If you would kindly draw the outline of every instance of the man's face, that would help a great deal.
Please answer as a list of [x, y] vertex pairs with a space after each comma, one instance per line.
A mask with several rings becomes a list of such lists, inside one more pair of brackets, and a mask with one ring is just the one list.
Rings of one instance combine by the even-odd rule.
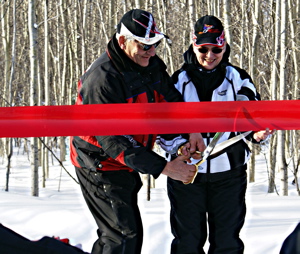
[[145, 67], [149, 65], [149, 61], [151, 57], [155, 56], [156, 53], [155, 48], [154, 46], [147, 50], [146, 51], [142, 49], [142, 45], [144, 44], [138, 42], [134, 40], [129, 40], [131, 41], [127, 41], [124, 48], [124, 51], [129, 58], [137, 64], [143, 67]]
[[204, 45], [206, 46], [197, 47], [193, 46], [193, 49], [199, 63], [203, 68], [207, 70], [211, 70], [215, 68], [221, 61], [225, 52], [226, 45], [225, 44], [222, 48], [211, 45]]

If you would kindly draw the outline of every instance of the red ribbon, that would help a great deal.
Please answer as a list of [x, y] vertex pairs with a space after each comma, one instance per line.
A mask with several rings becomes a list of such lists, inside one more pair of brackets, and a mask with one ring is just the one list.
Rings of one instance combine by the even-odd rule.
[[101, 135], [150, 134], [181, 133], [189, 133], [202, 132], [262, 130], [266, 128], [280, 130], [296, 130], [300, 129], [300, 100], [292, 100], [290, 101], [248, 101], [226, 102], [153, 103], [117, 104], [85, 105], [59, 106], [48, 106], [4, 107], [0, 108], [0, 124], [1, 128], [0, 137], [32, 137], [55, 136], [78, 136]]

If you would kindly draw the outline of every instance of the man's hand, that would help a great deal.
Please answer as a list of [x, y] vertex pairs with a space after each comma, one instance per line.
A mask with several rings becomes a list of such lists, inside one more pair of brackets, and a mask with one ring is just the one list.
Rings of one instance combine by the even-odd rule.
[[270, 130], [267, 128], [266, 130], [258, 131], [253, 134], [253, 138], [258, 142], [259, 142], [266, 139], [267, 137], [275, 132], [275, 130]]
[[183, 155], [179, 156], [175, 159], [174, 160], [167, 163], [163, 171], [162, 170], [162, 174], [166, 175], [171, 178], [175, 180], [182, 181], [182, 182], [187, 183], [191, 182], [194, 176], [197, 172], [196, 171], [196, 167], [193, 165], [189, 165], [184, 162], [185, 161], [186, 161], [190, 158], [190, 154], [186, 155], [188, 156]]

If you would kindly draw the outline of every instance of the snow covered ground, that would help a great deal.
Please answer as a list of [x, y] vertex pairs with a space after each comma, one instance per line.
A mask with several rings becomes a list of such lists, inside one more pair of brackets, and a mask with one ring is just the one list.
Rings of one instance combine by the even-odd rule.
[[[79, 186], [55, 161], [50, 170], [50, 176], [46, 183], [46, 188], [40, 187], [39, 197], [32, 197], [30, 187], [30, 164], [26, 156], [14, 154], [9, 186], [9, 192], [4, 191], [6, 175], [5, 166], [1, 157], [0, 160], [0, 223], [31, 240], [37, 240], [45, 236], [57, 236], [70, 239], [72, 246], [81, 243], [84, 251], [89, 252], [96, 237], [96, 225], [83, 200]], [[293, 184], [289, 186], [289, 196], [285, 197], [267, 193], [267, 172], [263, 155], [257, 155], [256, 182], [248, 184], [247, 197], [247, 203], [248, 211], [245, 225], [241, 233], [241, 237], [245, 244], [245, 254], [278, 254], [283, 241], [292, 231], [300, 221], [300, 199]], [[146, 189], [142, 188], [139, 195], [139, 203], [144, 225], [144, 241], [142, 254], [168, 254], [172, 237], [169, 226], [169, 203], [166, 191], [166, 179], [163, 175], [156, 182], [156, 188], [151, 190], [151, 201], [146, 201]], [[64, 163], [71, 174], [76, 178], [74, 170], [69, 161]], [[292, 175], [289, 171], [290, 176], [289, 183], [292, 183]]]

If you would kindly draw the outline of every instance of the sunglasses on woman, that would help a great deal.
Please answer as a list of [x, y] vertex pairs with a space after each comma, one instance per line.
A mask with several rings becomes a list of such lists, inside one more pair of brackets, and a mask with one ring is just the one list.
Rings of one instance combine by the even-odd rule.
[[157, 48], [157, 47], [160, 43], [161, 41], [156, 42], [155, 44], [149, 45], [141, 43], [140, 42], [136, 41], [142, 50], [147, 51], [153, 46], [155, 47], [153, 48]]
[[203, 47], [201, 48], [199, 48], [198, 51], [203, 54], [209, 53], [207, 52], [210, 50], [213, 52], [211, 53], [218, 54], [220, 53], [224, 50], [221, 48], [214, 48], [210, 49]]

